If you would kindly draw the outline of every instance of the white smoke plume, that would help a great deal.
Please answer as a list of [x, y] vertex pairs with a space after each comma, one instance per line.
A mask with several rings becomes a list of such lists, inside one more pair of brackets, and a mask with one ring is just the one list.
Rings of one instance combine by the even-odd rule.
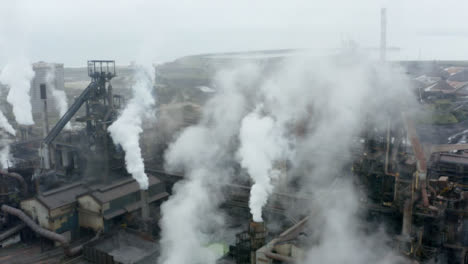
[[0, 127], [3, 131], [0, 132], [0, 141], [2, 146], [0, 150], [0, 164], [3, 169], [7, 168], [7, 167], [12, 165], [12, 161], [11, 163], [12, 157], [10, 151], [10, 145], [9, 147], [10, 142], [8, 133], [12, 136], [15, 136], [16, 132], [2, 111], [0, 111]]
[[[407, 106], [401, 100], [412, 98], [404, 75], [400, 70], [368, 61], [363, 54], [350, 53], [334, 58], [299, 58], [277, 63], [272, 72], [261, 71], [255, 67], [250, 67], [248, 71], [235, 70], [228, 74], [219, 74], [217, 82], [217, 93], [204, 108], [204, 117], [199, 125], [186, 129], [170, 147], [166, 155], [166, 161], [169, 169], [182, 169], [185, 173], [185, 179], [174, 186], [174, 194], [162, 207], [162, 254], [159, 262], [166, 264], [187, 263], [214, 263], [213, 255], [203, 246], [214, 239], [214, 228], [224, 229], [223, 221], [218, 221], [221, 214], [218, 207], [224, 200], [221, 190], [224, 184], [234, 181], [231, 161], [239, 161], [248, 171], [254, 182], [250, 199], [250, 204], [255, 221], [261, 219], [261, 209], [274, 187], [274, 163], [276, 159], [291, 159], [289, 176], [299, 181], [300, 193], [318, 197], [317, 193], [330, 189], [326, 198], [305, 208], [303, 212], [315, 211], [314, 220], [310, 221], [311, 235], [308, 252], [303, 263], [400, 263], [401, 259], [394, 255], [383, 232], [362, 232], [364, 224], [359, 217], [360, 193], [354, 186], [350, 169], [352, 150], [367, 118], [379, 123]], [[251, 113], [248, 109], [264, 104], [263, 111], [259, 107]]]
[[16, 133], [14, 129], [5, 116], [1, 110], [0, 112], [0, 128], [4, 129], [5, 131], [13, 136], [15, 136]]
[[152, 94], [154, 79], [154, 67], [145, 67], [139, 66], [136, 70], [136, 83], [132, 86], [133, 96], [119, 117], [108, 129], [115, 144], [121, 145], [125, 153], [125, 160], [127, 170], [138, 183], [141, 189], [147, 190], [148, 186], [148, 178], [145, 172], [144, 163], [139, 142], [141, 134], [143, 130], [142, 125], [143, 119], [149, 117], [153, 112], [152, 110], [155, 104], [155, 100]]
[[[371, 120], [378, 125], [384, 124], [383, 120], [399, 115], [399, 111], [406, 108], [412, 97], [404, 74], [398, 69], [393, 69], [389, 66], [379, 65], [368, 61], [364, 55], [352, 54], [340, 59], [321, 61], [304, 66], [303, 62], [289, 64], [289, 72], [298, 81], [290, 86], [298, 86], [297, 90], [293, 88], [282, 95], [290, 100], [299, 99], [303, 96], [307, 97], [307, 106], [302, 117], [307, 120], [304, 135], [299, 137], [296, 146], [296, 158], [293, 162], [292, 173], [304, 175], [300, 185], [304, 193], [315, 194], [329, 187], [332, 182], [339, 182], [333, 189], [311, 206], [310, 210], [315, 213], [310, 223], [312, 232], [310, 244], [313, 245], [309, 250], [303, 263], [315, 262], [328, 264], [335, 263], [402, 263], [403, 259], [395, 255], [387, 244], [388, 240], [383, 232], [376, 233], [364, 231], [364, 223], [359, 216], [360, 200], [364, 195], [353, 184], [353, 176], [350, 170], [350, 164], [353, 158], [352, 152], [360, 133], [365, 127], [366, 120]], [[290, 104], [291, 109], [298, 109], [294, 104]]]
[[242, 122], [239, 135], [240, 141], [240, 148], [238, 153], [242, 168], [246, 168], [254, 183], [251, 188], [250, 195], [249, 205], [251, 213], [255, 222], [262, 222], [262, 208], [267, 202], [269, 196], [273, 190], [273, 185], [272, 180], [278, 177], [280, 172], [273, 168], [273, 163], [282, 157], [285, 153], [287, 148], [287, 144], [281, 132], [282, 130], [276, 126], [275, 120], [269, 116], [262, 116], [261, 112], [264, 106], [258, 106], [254, 111], [245, 116]]
[[3, 170], [13, 165], [11, 161], [12, 159], [10, 151], [10, 147], [8, 143], [0, 149], [0, 164]]
[[166, 154], [166, 169], [173, 171], [184, 171], [185, 179], [175, 184], [171, 198], [161, 206], [162, 218], [160, 223], [162, 231], [161, 247], [162, 251], [158, 263], [167, 264], [193, 263], [208, 264], [215, 264], [216, 256], [205, 246], [210, 242], [219, 242], [217, 233], [225, 229], [223, 218], [219, 208], [224, 199], [221, 190], [223, 186], [231, 181], [234, 175], [233, 166], [235, 162], [236, 142], [241, 121], [247, 111], [245, 94], [248, 89], [252, 87], [258, 77], [257, 68], [251, 65], [247, 65], [234, 70], [221, 72], [215, 80], [218, 90], [216, 94], [205, 106], [202, 119], [200, 124], [187, 128], [169, 148]]
[[34, 76], [31, 63], [23, 56], [21, 56], [10, 59], [0, 74], [0, 82], [8, 86], [9, 90], [7, 100], [12, 105], [13, 113], [18, 124], [23, 125], [33, 125], [34, 123], [32, 113], [32, 109], [30, 97], [30, 93], [31, 81]]
[[8, 122], [8, 121], [1, 111], [0, 112], [0, 128], [2, 128], [0, 131], [0, 165], [2, 169], [5, 169], [13, 165], [13, 158], [10, 152], [10, 143], [12, 142], [11, 137], [15, 135], [15, 131]]
[[[68, 109], [68, 104], [66, 95], [65, 91], [56, 89], [55, 80], [56, 82], [55, 68], [55, 64], [50, 63], [48, 70], [46, 74], [46, 81], [48, 90], [51, 92], [53, 99], [54, 97], [55, 106], [61, 118], [67, 111]], [[72, 128], [70, 122], [68, 122], [64, 128], [64, 129], [69, 130]]]

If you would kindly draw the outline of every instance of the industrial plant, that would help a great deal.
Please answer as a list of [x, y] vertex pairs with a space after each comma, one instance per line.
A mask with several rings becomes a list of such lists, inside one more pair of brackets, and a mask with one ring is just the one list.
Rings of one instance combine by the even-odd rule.
[[209, 53], [183, 56], [161, 63], [141, 59], [127, 65], [111, 58], [84, 58], [79, 66], [71, 67], [64, 62], [41, 61], [31, 62], [25, 54], [10, 57], [0, 44], [0, 263], [129, 264], [266, 264], [287, 263], [468, 264], [468, 60], [392, 60], [391, 53], [400, 49], [387, 44], [387, 8], [379, 11], [379, 48], [364, 47], [349, 39], [332, 52], [317, 54], [308, 49], [275, 49]]

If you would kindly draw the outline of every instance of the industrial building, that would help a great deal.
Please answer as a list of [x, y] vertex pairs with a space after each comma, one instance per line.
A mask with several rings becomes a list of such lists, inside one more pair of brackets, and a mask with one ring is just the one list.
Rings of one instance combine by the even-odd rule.
[[31, 84], [30, 94], [31, 96], [32, 113], [36, 120], [34, 121], [42, 121], [42, 115], [44, 111], [44, 100], [41, 96], [41, 84], [46, 86], [46, 93], [50, 95], [45, 99], [47, 102], [47, 111], [50, 115], [54, 116], [58, 115], [57, 111], [54, 106], [56, 105], [55, 99], [52, 95], [52, 88], [60, 91], [64, 91], [64, 65], [59, 63], [54, 63], [38, 62], [33, 64], [34, 77]]
[[[198, 89], [201, 95], [192, 101], [173, 102], [172, 98], [185, 98], [195, 91], [174, 95], [166, 94], [168, 100], [161, 103], [158, 109], [160, 118], [156, 126], [145, 124], [142, 140], [150, 143], [144, 146], [146, 172], [149, 181], [148, 190], [142, 190], [126, 170], [124, 154], [121, 148], [113, 144], [106, 129], [116, 118], [124, 103], [123, 97], [114, 93], [112, 81], [117, 74], [114, 61], [97, 61], [88, 61], [86, 73], [90, 81], [59, 121], [38, 120], [44, 124], [30, 128], [29, 135], [11, 145], [17, 164], [0, 173], [0, 197], [2, 204], [0, 236], [0, 259], [11, 260], [12, 255], [22, 263], [68, 263], [152, 263], [160, 254], [159, 241], [161, 234], [159, 225], [161, 204], [171, 196], [176, 183], [184, 180], [184, 173], [164, 171], [164, 152], [177, 133], [200, 120], [202, 106], [197, 104], [206, 93]], [[367, 195], [359, 202], [369, 220], [385, 219], [393, 250], [415, 263], [424, 263], [436, 259], [444, 263], [467, 263], [466, 232], [467, 228], [465, 192], [468, 181], [466, 132], [457, 128], [465, 117], [464, 94], [455, 92], [466, 86], [441, 80], [448, 73], [448, 64], [437, 65], [438, 71], [411, 73], [415, 66], [405, 62], [403, 66], [407, 68], [414, 83], [414, 92], [417, 96], [422, 90], [421, 104], [439, 104], [435, 109], [454, 116], [459, 122], [441, 127], [421, 122], [417, 123], [404, 113], [383, 128], [378, 129], [372, 124], [362, 124], [364, 129], [352, 150], [352, 175], [357, 188]], [[313, 203], [320, 203], [316, 196], [292, 191], [287, 188], [275, 189], [264, 208], [265, 222], [252, 222], [249, 210], [250, 183], [242, 180], [241, 170], [233, 172], [240, 178], [238, 182], [223, 185], [224, 200], [221, 207], [232, 219], [232, 224], [239, 232], [233, 236], [228, 244], [211, 245], [220, 255], [218, 263], [242, 264], [253, 263], [295, 263], [305, 258], [313, 230], [309, 223], [312, 216], [306, 209]], [[306, 133], [302, 123], [293, 124], [292, 133], [299, 138]], [[194, 58], [183, 63], [183, 68], [197, 67], [200, 57]], [[71, 121], [81, 125], [76, 129], [67, 131], [63, 128]], [[278, 162], [282, 174], [289, 174], [287, 162]], [[27, 245], [29, 253], [19, 256], [16, 251], [23, 249], [18, 245]], [[168, 76], [162, 86], [168, 92], [172, 82]], [[177, 72], [177, 62], [167, 66]], [[43, 80], [37, 79], [39, 86], [48, 84]], [[43, 104], [47, 97], [41, 96], [38, 102]], [[209, 85], [199, 80], [198, 85]], [[214, 57], [215, 64], [222, 63]], [[276, 63], [266, 59], [264, 63]], [[161, 131], [155, 135], [153, 129]], [[437, 74], [441, 76], [426, 77]]]
[[42, 227], [57, 233], [63, 234], [70, 239], [77, 237], [77, 233], [79, 232], [77, 202], [77, 196], [78, 196], [86, 192], [86, 188], [80, 183], [75, 183], [45, 192], [44, 192], [34, 197], [21, 201], [20, 207], [33, 219]]
[[[22, 241], [35, 241], [34, 232], [41, 237], [41, 245], [57, 245], [63, 247], [65, 255], [71, 257], [81, 253], [85, 244], [96, 240], [103, 234], [109, 234], [123, 225], [144, 231], [151, 235], [159, 230], [153, 226], [160, 219], [159, 206], [168, 196], [165, 182], [148, 173], [148, 190], [141, 190], [138, 184], [125, 170], [122, 150], [113, 145], [106, 131], [106, 125], [116, 119], [116, 111], [120, 106], [120, 96], [112, 93], [112, 87], [109, 82], [115, 75], [115, 66], [113, 61], [90, 61], [88, 65], [88, 74], [92, 79], [90, 84], [75, 101], [67, 112], [55, 123], [42, 115], [39, 120], [43, 125], [29, 129], [27, 138], [22, 136], [22, 140], [12, 146], [20, 155], [15, 167], [9, 168], [10, 172], [2, 171], [1, 193], [2, 203], [2, 223], [10, 227], [0, 237], [3, 242], [13, 236], [18, 239], [17, 232], [29, 233], [29, 236], [21, 235]], [[56, 71], [55, 82], [63, 82], [63, 65], [41, 63], [33, 65], [37, 75], [33, 82], [32, 98], [42, 113], [47, 115], [51, 108], [47, 107], [49, 90], [45, 88], [52, 84], [45, 77], [52, 67]], [[72, 118], [84, 124], [84, 134], [73, 131], [61, 131]], [[83, 117], [74, 116], [83, 104], [86, 109]], [[87, 242], [72, 247], [73, 241], [81, 241], [89, 235]], [[45, 134], [45, 139], [34, 139], [32, 136]], [[21, 195], [17, 196], [17, 188], [21, 188]], [[37, 154], [28, 157], [29, 152]]]

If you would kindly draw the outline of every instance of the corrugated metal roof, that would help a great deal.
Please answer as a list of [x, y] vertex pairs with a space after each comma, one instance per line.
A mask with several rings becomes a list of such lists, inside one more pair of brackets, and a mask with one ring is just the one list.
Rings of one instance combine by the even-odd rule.
[[[105, 203], [131, 193], [139, 191], [139, 185], [133, 178], [128, 178], [109, 185], [104, 185], [100, 184], [91, 186], [89, 187], [80, 182], [67, 185], [42, 193], [34, 198], [43, 204], [50, 210], [54, 209], [74, 203], [79, 196], [89, 194], [101, 203]], [[148, 175], [149, 182], [149, 186], [153, 186], [162, 182], [156, 177], [152, 175]]]
[[[125, 213], [134, 211], [140, 208], [141, 208], [141, 201], [139, 201], [134, 203], [127, 205], [123, 208], [117, 210], [110, 213], [104, 214], [104, 219], [107, 220], [111, 219], [117, 216]], [[151, 203], [165, 198], [170, 195], [166, 192], [163, 192], [148, 198], [148, 203]]]
[[73, 183], [75, 184], [68, 185], [46, 192], [45, 192], [35, 198], [45, 205], [50, 210], [58, 208], [76, 202], [76, 198], [81, 195], [87, 192], [89, 190], [81, 183]]
[[[102, 186], [102, 185], [91, 187], [94, 191], [91, 192], [90, 195], [95, 198], [98, 202], [102, 203], [106, 203], [110, 201], [114, 200], [118, 198], [140, 190], [138, 183], [133, 179], [125, 179], [114, 184], [107, 186]], [[148, 175], [149, 186], [152, 186], [161, 182], [159, 179], [152, 175]]]
[[443, 80], [441, 80], [429, 86], [424, 89], [425, 92], [437, 92], [450, 93], [455, 91], [455, 88], [450, 85], [450, 84]]
[[[99, 184], [88, 187], [81, 182], [67, 185], [45, 192], [35, 197], [38, 201], [45, 205], [50, 210], [65, 206], [75, 202], [79, 196], [82, 196], [88, 194], [95, 198], [99, 203], [105, 203], [126, 195], [140, 190], [138, 183], [133, 178], [128, 178], [109, 185], [105, 185]], [[162, 182], [156, 177], [152, 175], [148, 175], [149, 182], [149, 186], [153, 186]]]
[[462, 70], [451, 75], [448, 79], [450, 81], [454, 81], [463, 82], [468, 81], [468, 71], [466, 68]]
[[450, 74], [451, 75], [453, 75], [466, 69], [467, 68], [461, 67], [452, 66], [452, 67], [445, 68], [444, 70]]
[[464, 81], [466, 82], [451, 81], [447, 81], [447, 83], [456, 89], [459, 89], [466, 86], [467, 84], [468, 86], [468, 82]]

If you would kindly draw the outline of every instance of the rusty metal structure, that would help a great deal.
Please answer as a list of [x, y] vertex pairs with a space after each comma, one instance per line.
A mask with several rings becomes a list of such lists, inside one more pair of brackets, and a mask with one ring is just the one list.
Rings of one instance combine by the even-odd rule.
[[403, 114], [400, 123], [388, 127], [379, 135], [367, 135], [364, 153], [354, 162], [354, 171], [367, 190], [369, 199], [368, 210], [376, 214], [385, 215], [394, 228], [395, 248], [408, 257], [422, 262], [432, 259], [438, 260], [442, 263], [468, 263], [467, 245], [468, 223], [465, 215], [468, 211], [465, 191], [467, 172], [468, 157], [461, 146], [453, 145], [435, 146], [425, 151], [416, 131], [415, 124], [407, 115]]
[[[404, 113], [400, 117], [395, 118], [384, 127], [379, 129], [370, 124], [365, 124], [372, 129], [365, 129], [361, 138], [362, 148], [354, 154], [353, 172], [358, 188], [364, 188], [368, 198], [360, 201], [368, 216], [371, 222], [373, 218], [385, 224], [393, 240], [392, 245], [395, 250], [415, 263], [425, 263], [429, 261], [437, 261], [443, 263], [464, 264], [468, 263], [468, 203], [467, 199], [468, 153], [464, 144], [450, 145], [424, 145], [420, 141], [414, 121]], [[236, 262], [241, 263], [295, 263], [304, 257], [304, 244], [307, 240], [301, 236], [310, 232], [307, 225], [308, 217], [305, 217], [285, 231], [273, 238], [256, 251], [256, 262]]]

